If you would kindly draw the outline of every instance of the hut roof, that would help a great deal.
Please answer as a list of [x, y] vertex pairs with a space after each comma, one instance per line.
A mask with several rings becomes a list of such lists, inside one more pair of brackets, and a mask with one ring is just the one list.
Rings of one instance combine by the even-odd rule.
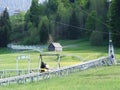
[[59, 44], [61, 43], [50, 43], [53, 44], [54, 47], [58, 47], [61, 48], [63, 47]]

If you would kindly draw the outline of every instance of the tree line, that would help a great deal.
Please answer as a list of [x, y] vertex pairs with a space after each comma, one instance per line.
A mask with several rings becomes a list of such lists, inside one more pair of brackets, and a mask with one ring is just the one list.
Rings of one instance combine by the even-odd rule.
[[[106, 23], [107, 18], [106, 14], [107, 15], [108, 8], [106, 4], [105, 0], [98, 1], [94, 0], [74, 0], [74, 2], [69, 0], [49, 0], [40, 5], [38, 2], [38, 0], [33, 0], [30, 9], [25, 16], [25, 29], [30, 37], [26, 38], [29, 41], [34, 44], [40, 42], [38, 43], [43, 43], [43, 44], [49, 41], [54, 41], [61, 39], [76, 39], [85, 38], [91, 41], [91, 44], [96, 45], [101, 45], [104, 43], [98, 43], [101, 42], [99, 41], [104, 42], [104, 40], [107, 40], [106, 34], [101, 32], [108, 32], [106, 25], [103, 23]], [[95, 37], [95, 34], [99, 34], [97, 35]], [[34, 40], [32, 40], [33, 36], [34, 38]], [[102, 9], [101, 7], [102, 4]], [[32, 31], [31, 29], [32, 27]], [[51, 40], [50, 39], [51, 36]]]
[[[1, 41], [5, 41], [5, 38], [10, 37], [8, 41], [7, 38], [5, 43], [12, 42], [23, 44], [46, 44], [46, 43], [55, 41], [63, 39], [73, 39], [71, 40], [79, 39], [83, 39], [89, 40], [92, 45], [103, 45], [108, 42], [109, 36], [109, 30], [111, 33], [113, 41], [116, 46], [120, 46], [119, 35], [120, 28], [119, 27], [120, 21], [119, 23], [119, 18], [120, 12], [118, 11], [120, 8], [119, 6], [120, 2], [119, 0], [112, 0], [111, 4], [106, 1], [108, 0], [50, 0], [46, 1], [43, 3], [38, 3], [38, 0], [32, 0], [31, 6], [29, 10], [25, 13], [26, 14], [22, 13], [15, 15], [11, 16], [9, 20], [9, 14], [7, 20], [4, 21], [4, 25], [2, 24], [2, 20], [4, 16], [5, 10], [1, 16], [0, 22], [0, 31], [2, 35], [0, 35], [3, 38], [0, 38], [0, 43], [4, 43]], [[2, 34], [2, 33], [7, 31], [7, 33]], [[2, 28], [6, 27], [5, 29]], [[7, 27], [6, 26], [7, 23]]]

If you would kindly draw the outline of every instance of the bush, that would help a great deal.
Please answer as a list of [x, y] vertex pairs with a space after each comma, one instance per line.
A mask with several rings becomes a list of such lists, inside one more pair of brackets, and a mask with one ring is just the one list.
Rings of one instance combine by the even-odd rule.
[[103, 33], [99, 31], [93, 31], [90, 37], [90, 41], [91, 45], [98, 46], [104, 45], [103, 44]]

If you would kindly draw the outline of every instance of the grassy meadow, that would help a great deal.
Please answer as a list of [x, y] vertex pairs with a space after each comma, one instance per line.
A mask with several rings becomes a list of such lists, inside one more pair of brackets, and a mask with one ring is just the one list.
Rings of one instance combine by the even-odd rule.
[[[107, 51], [108, 53], [107, 47], [94, 47], [89, 45], [89, 44], [90, 43], [83, 40], [70, 40], [66, 41], [60, 41], [63, 46], [63, 52], [59, 52], [60, 55], [62, 55], [61, 60], [61, 66], [66, 66], [74, 64], [83, 62], [89, 60], [95, 59], [103, 56], [107, 56]], [[16, 57], [22, 55], [30, 55], [31, 67], [32, 68], [38, 68], [39, 64], [39, 57], [40, 53], [39, 52], [31, 51], [15, 51], [7, 49], [3, 48], [5, 49], [0, 49], [0, 70], [3, 69], [16, 69]], [[54, 57], [43, 57], [43, 59], [46, 63], [50, 65], [50, 67], [57, 67], [57, 57], [53, 56]], [[23, 60], [19, 61], [19, 68], [22, 69], [27, 69], [27, 60]], [[46, 53], [58, 53], [56, 52], [43, 52]]]
[[[4, 86], [0, 86], [0, 90], [120, 90], [120, 70], [120, 66], [111, 66], [109, 67], [98, 67], [94, 69], [91, 69], [72, 74], [68, 76], [60, 77], [46, 80], [32, 83], [20, 84], [15, 84]], [[65, 41], [60, 41], [63, 47], [63, 52], [59, 52], [62, 56], [61, 59], [61, 66], [66, 66], [84, 62], [90, 60], [98, 58], [103, 56], [107, 56], [108, 54], [108, 46], [104, 46], [96, 47], [90, 45], [89, 42], [88, 42], [84, 40], [69, 40]], [[31, 51], [14, 51], [9, 49], [3, 48], [1, 49], [0, 47], [0, 70], [11, 69], [16, 69], [16, 58], [17, 56], [25, 54], [26, 55], [30, 55], [31, 59], [31, 68], [38, 68], [39, 64], [39, 57], [40, 53], [39, 52]], [[43, 60], [52, 67], [57, 67], [57, 57], [43, 57]], [[27, 61], [23, 60], [25, 61], [19, 61], [19, 69], [27, 69]], [[120, 48], [115, 48], [115, 53], [117, 62], [119, 59], [120, 61]], [[57, 52], [43, 52], [46, 53], [57, 53]]]
[[21, 84], [17, 85], [19, 84], [14, 84], [7, 86], [0, 86], [0, 90], [120, 90], [120, 66], [112, 66], [108, 67], [101, 67], [87, 70], [76, 73], [71, 74], [67, 76], [54, 78], [42, 81], [31, 83]]

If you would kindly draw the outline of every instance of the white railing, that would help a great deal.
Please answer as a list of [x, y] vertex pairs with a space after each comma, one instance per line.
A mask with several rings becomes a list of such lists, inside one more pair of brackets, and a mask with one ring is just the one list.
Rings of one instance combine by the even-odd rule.
[[[28, 69], [18, 69], [20, 70], [12, 69], [7, 69], [3, 70], [0, 70], [0, 78], [2, 79], [12, 77], [17, 75], [21, 75], [19, 76], [23, 75], [28, 74]], [[32, 68], [32, 71], [30, 71], [31, 73], [33, 71], [36, 72], [39, 70], [35, 68]]]
[[74, 65], [66, 67], [64, 67], [57, 69], [52, 70], [48, 72], [40, 73], [36, 73], [32, 72], [32, 73], [19, 76], [12, 77], [0, 79], [0, 85], [5, 85], [13, 83], [23, 83], [37, 81], [47, 79], [54, 77], [58, 77], [66, 75], [69, 75], [70, 73], [77, 72], [91, 68], [100, 66], [107, 65], [108, 61], [109, 61], [109, 57], [104, 57], [94, 60], [92, 60], [85, 62], [81, 64]]
[[35, 50], [41, 52], [45, 49], [47, 49], [47, 46], [43, 45], [20, 45], [8, 44], [7, 47], [15, 50]]

